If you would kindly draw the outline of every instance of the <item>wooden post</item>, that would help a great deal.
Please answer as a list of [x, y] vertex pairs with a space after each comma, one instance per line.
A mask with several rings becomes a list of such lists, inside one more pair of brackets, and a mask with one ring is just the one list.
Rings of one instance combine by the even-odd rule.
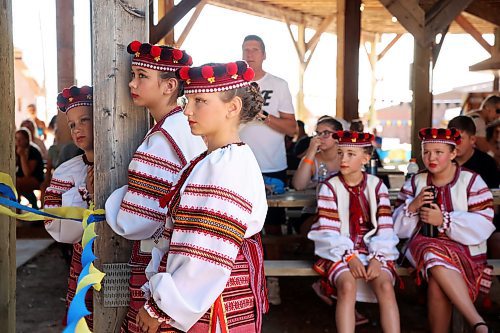
[[369, 111], [368, 123], [368, 127], [372, 128], [376, 127], [377, 123], [377, 116], [375, 108], [376, 98], [377, 76], [377, 69], [378, 57], [376, 49], [377, 46], [380, 41], [380, 35], [377, 33], [375, 33], [369, 42], [370, 44], [370, 52], [368, 53], [369, 61], [371, 69], [370, 100]]
[[161, 18], [156, 26], [150, 24], [150, 38], [149, 40], [152, 45], [157, 43], [172, 30], [177, 23], [193, 8], [198, 5], [201, 0], [183, 0], [175, 6], [170, 10], [169, 10], [163, 18]]
[[291, 29], [291, 25], [287, 15], [283, 12], [283, 19], [285, 22], [290, 36], [294, 44], [299, 60], [299, 90], [297, 94], [296, 105], [296, 115], [298, 120], [307, 120], [311, 114], [305, 105], [304, 100], [304, 76], [311, 59], [321, 36], [335, 19], [335, 14], [325, 17], [311, 39], [307, 43], [305, 40], [305, 33], [306, 27], [305, 23], [296, 24], [298, 32], [296, 41]]
[[304, 103], [304, 77], [307, 65], [305, 62], [305, 54], [307, 50], [305, 39], [305, 24], [301, 24], [297, 26], [298, 30], [297, 43], [299, 58], [299, 90], [296, 97], [297, 106], [296, 115], [299, 120], [305, 121], [309, 113]]
[[422, 128], [432, 126], [432, 91], [431, 87], [432, 81], [431, 75], [432, 51], [432, 47], [422, 47], [420, 43], [415, 39], [414, 46], [414, 57], [412, 71], [412, 88], [413, 92], [411, 137], [412, 151], [412, 157], [416, 157], [418, 161], [421, 161], [421, 144], [418, 135], [418, 131]]
[[[0, 147], [0, 172], [8, 173], [14, 178], [15, 162], [14, 144], [15, 128], [14, 118], [15, 112], [14, 81], [14, 56], [12, 26], [12, 7], [11, 0], [0, 0], [0, 97], [0, 124], [2, 124], [3, 138]], [[0, 215], [0, 324], [3, 332], [10, 333], [15, 333], [15, 315], [16, 273], [16, 227], [15, 220], [4, 215]]]
[[[56, 23], [57, 45], [57, 60], [58, 82], [58, 91], [75, 84], [74, 47], [74, 2], [65, 0], [56, 0]], [[63, 113], [58, 112], [57, 123], [57, 143], [66, 143], [72, 140], [66, 117]]]
[[361, 0], [337, 0], [337, 79], [336, 116], [344, 119], [347, 121], [358, 118], [358, 87], [359, 65], [359, 55], [361, 24], [361, 12], [360, 10]]
[[[148, 41], [148, 0], [129, 0], [126, 4], [121, 1], [95, 0], [92, 4], [92, 26], [94, 102], [95, 202], [97, 208], [103, 208], [106, 200], [113, 190], [126, 183], [128, 165], [132, 156], [146, 133], [148, 121], [148, 115], [143, 108], [134, 107], [130, 97], [129, 86], [131, 56], [126, 52], [126, 47], [132, 40]], [[127, 263], [130, 257], [131, 243], [115, 234], [106, 223], [98, 223], [96, 227], [97, 238], [95, 248], [97, 266], [101, 269], [103, 264], [118, 263]], [[119, 332], [120, 326], [126, 313], [126, 307], [104, 307], [103, 292], [94, 292], [94, 332]]]
[[[174, 1], [172, 0], [158, 0], [158, 20], [159, 20], [165, 16], [168, 12], [174, 8]], [[168, 45], [174, 45], [175, 43], [174, 29], [171, 29], [163, 39], [162, 38], [161, 44]]]
[[207, 0], [202, 0], [196, 7], [195, 11], [194, 12], [190, 18], [187, 24], [176, 41], [175, 43], [176, 47], [181, 48], [184, 42], [198, 18], [207, 2]]

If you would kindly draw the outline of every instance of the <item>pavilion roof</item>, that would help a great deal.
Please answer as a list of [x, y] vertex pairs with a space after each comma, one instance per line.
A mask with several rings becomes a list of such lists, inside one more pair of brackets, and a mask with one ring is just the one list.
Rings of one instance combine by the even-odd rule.
[[[208, 0], [209, 4], [270, 19], [297, 24], [303, 23], [308, 28], [316, 29], [321, 26], [322, 21], [332, 16], [334, 17], [326, 32], [336, 33], [336, 24], [337, 0]], [[362, 28], [363, 32], [394, 33], [403, 33], [407, 32], [378, 0], [363, 0], [362, 9]], [[500, 13], [500, 0], [476, 0], [464, 11], [464, 16], [482, 33], [493, 33], [495, 25], [500, 25], [500, 16], [493, 13]], [[420, 0], [419, 4], [424, 9], [430, 9], [438, 0]], [[450, 25], [449, 33], [466, 33], [463, 29], [454, 22]]]

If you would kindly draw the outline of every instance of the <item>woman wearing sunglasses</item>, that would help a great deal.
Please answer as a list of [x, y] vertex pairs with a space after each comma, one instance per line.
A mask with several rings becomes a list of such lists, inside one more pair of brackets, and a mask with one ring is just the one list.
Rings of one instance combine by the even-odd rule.
[[338, 121], [331, 117], [322, 117], [316, 126], [316, 134], [311, 140], [306, 154], [300, 163], [293, 177], [292, 184], [296, 190], [303, 190], [307, 188], [315, 187], [320, 179], [328, 178], [339, 171], [340, 163], [337, 152], [337, 141], [333, 139], [332, 134], [337, 131], [343, 129], [342, 124]]

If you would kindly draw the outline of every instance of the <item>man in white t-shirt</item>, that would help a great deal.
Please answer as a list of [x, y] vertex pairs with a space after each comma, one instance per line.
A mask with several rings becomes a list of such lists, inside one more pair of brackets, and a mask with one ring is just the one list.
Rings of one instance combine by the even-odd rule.
[[[263, 111], [258, 115], [256, 120], [245, 125], [240, 131], [241, 140], [250, 146], [256, 158], [264, 176], [281, 179], [286, 184], [286, 171], [287, 167], [285, 141], [285, 135], [294, 136], [297, 129], [291, 95], [286, 81], [282, 79], [264, 71], [262, 67], [263, 62], [266, 58], [265, 45], [262, 39], [254, 34], [245, 37], [242, 47], [243, 58], [255, 72], [255, 80], [258, 84], [264, 100]], [[281, 208], [269, 208], [264, 228], [267, 234], [281, 234], [281, 225], [285, 220], [285, 211]], [[278, 282], [275, 277], [273, 281], [268, 280], [269, 296], [269, 302], [276, 305], [280, 303]], [[266, 247], [267, 259], [279, 259], [270, 249]]]
[[264, 101], [263, 112], [258, 116], [258, 120], [250, 123], [243, 127], [240, 133], [241, 139], [249, 145], [254, 153], [261, 169], [262, 173], [276, 173], [286, 171], [287, 167], [286, 158], [286, 153], [284, 139], [285, 135], [294, 136], [296, 129], [296, 124], [291, 95], [286, 81], [282, 79], [264, 71], [262, 67], [263, 62], [266, 58], [265, 47], [261, 38], [254, 35], [249, 35], [244, 39], [243, 46], [243, 58], [255, 72], [255, 80], [259, 85]]
[[483, 101], [479, 110], [473, 111], [467, 114], [467, 116], [471, 117], [476, 127], [476, 148], [486, 153], [487, 153], [492, 149], [486, 139], [486, 127], [491, 123], [496, 120], [499, 116], [500, 106], [500, 97], [495, 95], [490, 95]]

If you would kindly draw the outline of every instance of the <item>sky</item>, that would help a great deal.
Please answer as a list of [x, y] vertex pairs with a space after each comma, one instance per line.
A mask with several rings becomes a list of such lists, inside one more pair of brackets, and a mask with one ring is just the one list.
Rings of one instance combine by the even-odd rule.
[[[284, 23], [206, 5], [182, 47], [192, 55], [196, 66], [208, 62], [225, 62], [241, 59], [241, 42], [247, 34], [256, 34], [261, 36], [266, 44], [267, 58], [263, 65], [265, 70], [288, 81], [294, 100], [298, 90], [298, 58], [288, 31]], [[47, 93], [47, 117], [51, 117], [55, 112], [55, 101], [57, 94], [56, 34], [55, 21], [55, 0], [13, 0], [14, 45], [23, 51], [23, 57], [32, 75], [41, 86], [45, 85]], [[492, 80], [493, 76], [486, 72], [468, 72], [468, 66], [488, 58], [487, 52], [468, 35], [447, 35], [433, 74], [433, 89], [435, 94], [447, 91], [455, 87]], [[335, 113], [335, 74], [336, 36], [325, 32], [320, 40], [305, 75], [305, 104], [312, 113], [318, 116]], [[377, 107], [382, 107], [401, 102], [411, 101], [411, 92], [409, 88], [410, 66], [413, 56], [413, 37], [409, 34], [405, 34], [377, 65]], [[90, 19], [89, 0], [75, 0], [75, 62], [76, 80], [78, 85], [91, 84], [90, 61]], [[368, 110], [370, 91], [370, 68], [365, 49], [360, 48], [359, 109], [361, 113]], [[377, 50], [380, 52], [394, 35], [383, 35]], [[176, 34], [179, 36], [192, 11], [176, 26]], [[305, 38], [309, 38], [314, 34], [314, 30], [307, 30]], [[484, 35], [485, 39], [492, 43], [493, 35]], [[43, 110], [45, 105], [38, 105]]]

